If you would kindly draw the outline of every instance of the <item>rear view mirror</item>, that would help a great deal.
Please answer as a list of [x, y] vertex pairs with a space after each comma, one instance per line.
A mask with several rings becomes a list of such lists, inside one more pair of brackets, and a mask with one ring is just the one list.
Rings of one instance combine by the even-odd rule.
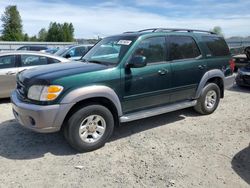
[[138, 68], [146, 66], [147, 62], [146, 64], [146, 58], [145, 56], [137, 55], [133, 57], [132, 57], [128, 64], [128, 67], [131, 68]]

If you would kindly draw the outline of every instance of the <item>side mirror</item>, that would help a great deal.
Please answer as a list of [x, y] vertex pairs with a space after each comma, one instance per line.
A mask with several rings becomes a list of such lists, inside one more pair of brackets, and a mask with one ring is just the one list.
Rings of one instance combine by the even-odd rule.
[[250, 46], [249, 46], [245, 48], [244, 52], [246, 55], [248, 60], [250, 60]]
[[65, 58], [70, 58], [71, 56], [68, 52], [65, 56]]
[[146, 66], [147, 62], [146, 64], [146, 57], [144, 56], [139, 55], [132, 57], [127, 66], [130, 68], [140, 68]]

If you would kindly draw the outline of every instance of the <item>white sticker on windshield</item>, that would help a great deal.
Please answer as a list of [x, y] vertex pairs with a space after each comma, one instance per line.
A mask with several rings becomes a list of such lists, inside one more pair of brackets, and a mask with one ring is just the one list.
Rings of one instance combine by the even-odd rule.
[[121, 40], [116, 44], [125, 45], [131, 45], [129, 44], [133, 41], [127, 40]]

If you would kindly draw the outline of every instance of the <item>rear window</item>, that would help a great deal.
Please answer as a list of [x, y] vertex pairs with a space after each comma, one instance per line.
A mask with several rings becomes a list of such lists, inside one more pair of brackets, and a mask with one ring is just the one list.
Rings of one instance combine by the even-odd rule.
[[203, 36], [202, 38], [207, 46], [211, 53], [211, 56], [226, 56], [230, 55], [229, 49], [224, 39], [220, 37], [210, 36]]
[[186, 59], [195, 58], [201, 55], [200, 51], [196, 43], [192, 37], [186, 36], [170, 36], [168, 37], [169, 41], [169, 56], [170, 60], [175, 60]]

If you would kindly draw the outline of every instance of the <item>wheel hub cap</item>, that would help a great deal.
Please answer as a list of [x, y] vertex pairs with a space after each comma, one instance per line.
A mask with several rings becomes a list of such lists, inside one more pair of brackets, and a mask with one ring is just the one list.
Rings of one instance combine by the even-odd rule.
[[212, 109], [216, 103], [217, 99], [217, 93], [213, 90], [212, 90], [208, 92], [206, 96], [205, 103], [205, 104], [208, 109]]
[[91, 115], [87, 117], [81, 122], [79, 129], [79, 133], [80, 137], [84, 142], [88, 143], [92, 143], [98, 141], [103, 135], [106, 129], [106, 123], [103, 117], [99, 115]]

